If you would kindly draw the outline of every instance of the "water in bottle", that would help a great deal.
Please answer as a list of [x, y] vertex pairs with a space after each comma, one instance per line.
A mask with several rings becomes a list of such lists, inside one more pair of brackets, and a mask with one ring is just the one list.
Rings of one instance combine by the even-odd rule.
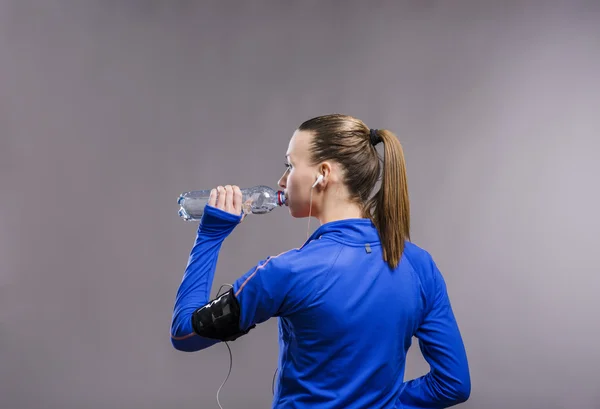
[[[283, 191], [279, 191], [263, 185], [253, 187], [240, 189], [242, 194], [242, 209], [245, 214], [264, 214], [270, 212], [278, 206], [282, 206], [286, 204], [286, 199]], [[177, 202], [179, 206], [179, 216], [186, 221], [199, 221], [202, 217], [205, 206], [209, 201], [211, 189], [203, 190], [185, 192], [180, 195]]]

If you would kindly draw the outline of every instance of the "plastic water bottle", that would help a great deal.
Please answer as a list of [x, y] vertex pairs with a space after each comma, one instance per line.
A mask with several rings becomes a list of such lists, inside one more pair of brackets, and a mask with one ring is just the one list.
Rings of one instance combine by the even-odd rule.
[[[279, 191], [263, 185], [253, 187], [240, 189], [242, 194], [243, 200], [242, 209], [245, 214], [264, 214], [270, 212], [278, 206], [282, 206], [286, 204], [286, 199], [283, 191]], [[179, 206], [179, 216], [186, 221], [200, 221], [204, 212], [205, 205], [209, 202], [211, 189], [203, 190], [185, 192], [180, 195], [177, 202]]]

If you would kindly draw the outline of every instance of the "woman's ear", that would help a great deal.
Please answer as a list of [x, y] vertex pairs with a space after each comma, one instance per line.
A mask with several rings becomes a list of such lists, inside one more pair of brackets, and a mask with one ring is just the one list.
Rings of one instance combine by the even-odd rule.
[[331, 178], [333, 175], [332, 170], [333, 172], [333, 167], [331, 163], [329, 162], [324, 162], [320, 165], [319, 169], [319, 173], [323, 176], [323, 180], [321, 184], [321, 186], [325, 187], [330, 180], [331, 182]]
[[320, 173], [317, 177], [316, 181], [314, 183], [311, 188], [313, 188], [317, 186], [317, 185], [323, 181], [324, 176], [321, 174]]

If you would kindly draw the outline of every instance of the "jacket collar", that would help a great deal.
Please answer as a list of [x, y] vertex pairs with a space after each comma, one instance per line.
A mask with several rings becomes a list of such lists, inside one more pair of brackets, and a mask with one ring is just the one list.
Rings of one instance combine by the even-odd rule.
[[347, 244], [353, 245], [378, 244], [380, 241], [377, 229], [371, 220], [366, 218], [352, 218], [329, 222], [322, 225], [316, 230], [313, 233], [306, 242], [305, 245], [312, 241], [325, 237]]

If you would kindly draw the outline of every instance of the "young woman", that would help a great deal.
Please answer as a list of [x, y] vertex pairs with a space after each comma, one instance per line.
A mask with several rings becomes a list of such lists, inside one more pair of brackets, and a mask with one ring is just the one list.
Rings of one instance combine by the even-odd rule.
[[[242, 219], [242, 194], [237, 186], [214, 188], [200, 224], [184, 276], [176, 296], [171, 331], [172, 346], [181, 351], [197, 351], [222, 341], [234, 340], [271, 317], [279, 317], [280, 350], [278, 380], [272, 408], [378, 408], [445, 408], [467, 400], [470, 393], [470, 377], [466, 353], [442, 275], [429, 253], [409, 241], [410, 215], [404, 156], [400, 142], [391, 131], [370, 129], [361, 121], [350, 116], [334, 114], [313, 118], [303, 123], [292, 136], [287, 153], [286, 171], [279, 181], [292, 217], [316, 217], [322, 224], [301, 247], [261, 261], [235, 282], [231, 290], [213, 300], [209, 297], [221, 244]], [[406, 355], [414, 335], [418, 338], [421, 350], [431, 369], [426, 376], [404, 382]], [[372, 192], [380, 176], [380, 158], [374, 146], [384, 143], [384, 157], [380, 189], [373, 196]]]

